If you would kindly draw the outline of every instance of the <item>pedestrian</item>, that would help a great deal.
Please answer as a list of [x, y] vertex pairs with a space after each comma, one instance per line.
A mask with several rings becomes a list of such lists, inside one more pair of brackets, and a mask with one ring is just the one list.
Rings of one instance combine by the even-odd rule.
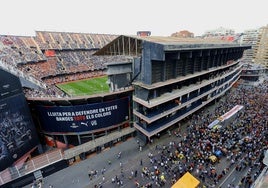
[[140, 164], [142, 167], [143, 163], [142, 158], [140, 161]]
[[136, 178], [137, 176], [137, 170], [135, 170], [134, 175]]
[[121, 176], [123, 179], [124, 175], [123, 168], [121, 168]]
[[121, 152], [119, 152], [118, 155], [118, 159], [122, 158], [121, 157]]

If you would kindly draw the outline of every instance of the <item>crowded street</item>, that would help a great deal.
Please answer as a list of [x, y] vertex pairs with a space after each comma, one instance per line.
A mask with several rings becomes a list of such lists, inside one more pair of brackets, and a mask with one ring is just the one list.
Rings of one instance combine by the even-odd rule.
[[[173, 128], [166, 131], [153, 137], [150, 143], [143, 143], [137, 136], [99, 153], [92, 156], [84, 160], [45, 178], [43, 184], [44, 187], [84, 187], [90, 188], [121, 187], [129, 188], [136, 187], [170, 187], [187, 172], [191, 174], [200, 181], [199, 187], [215, 187], [248, 188], [256, 179], [264, 166], [262, 160], [264, 152], [267, 148], [267, 124], [268, 120], [267, 107], [267, 98], [268, 88], [267, 81], [257, 87], [245, 87], [241, 86], [233, 88], [218, 101], [199, 111], [181, 122]], [[216, 128], [208, 128], [209, 124], [233, 108], [236, 104], [245, 107]]]

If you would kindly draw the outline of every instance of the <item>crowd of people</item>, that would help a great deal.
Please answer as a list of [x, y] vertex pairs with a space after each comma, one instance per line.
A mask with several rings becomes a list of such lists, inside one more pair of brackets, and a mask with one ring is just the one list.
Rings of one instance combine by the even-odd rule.
[[103, 47], [103, 46], [117, 37], [117, 35], [107, 34], [101, 34], [81, 33], [59, 32], [54, 32], [38, 31], [37, 33], [36, 31], [36, 36], [35, 40], [36, 40], [41, 49], [63, 49], [67, 50], [80, 49], [95, 49]]
[[[153, 149], [150, 149], [147, 158], [141, 158], [139, 165], [132, 169], [126, 169], [120, 165], [118, 173], [114, 175], [111, 180], [100, 181], [95, 187], [100, 187], [108, 181], [112, 182], [119, 188], [126, 178], [133, 180], [133, 184], [137, 187], [170, 187], [187, 172], [189, 172], [200, 181], [200, 187], [220, 187], [220, 182], [222, 182], [233, 169], [244, 174], [239, 179], [239, 184], [228, 184], [228, 187], [235, 188], [249, 188], [256, 179], [264, 166], [262, 162], [264, 152], [267, 148], [267, 132], [268, 116], [267, 112], [268, 104], [268, 82], [266, 81], [257, 87], [246, 87], [240, 86], [237, 88], [233, 88], [212, 107], [199, 111], [191, 116], [185, 124], [168, 131], [169, 139], [162, 143], [158, 144], [158, 138], [156, 137], [151, 145]], [[209, 129], [208, 125], [213, 121], [233, 108], [236, 105], [242, 105], [244, 108], [225, 122], [225, 126], [217, 129]], [[216, 161], [212, 160], [209, 156], [216, 156]], [[138, 143], [138, 151], [142, 152]]]
[[52, 43], [59, 40], [65, 44], [71, 44], [75, 41], [79, 41], [83, 44], [87, 42], [93, 45], [96, 43], [104, 45], [114, 38], [116, 36], [110, 35], [84, 34], [56, 33], [38, 32], [36, 37], [2, 36], [0, 34], [0, 54], [1, 52], [0, 60], [3, 65], [9, 67], [20, 76], [27, 79], [29, 76], [46, 85], [47, 89], [46, 91], [33, 89], [25, 89], [26, 96], [46, 97], [49, 96], [53, 97], [55, 96], [59, 97], [64, 95], [54, 87], [55, 84], [77, 80], [85, 79], [104, 75], [104, 70], [107, 62], [116, 62], [127, 61], [126, 56], [93, 56], [93, 54], [97, 48], [93, 46], [87, 48], [65, 51], [60, 50], [55, 51], [55, 56], [49, 58], [45, 57], [45, 54], [41, 52], [42, 41], [49, 41]]
[[[92, 54], [98, 49], [108, 43], [116, 37], [116, 35], [102, 34], [71, 33], [59, 32], [43, 32], [36, 32], [36, 36], [31, 37], [4, 35], [0, 35], [0, 59], [2, 66], [11, 67], [17, 75], [27, 79], [29, 76], [49, 86], [63, 81], [72, 81], [78, 77], [80, 79], [88, 78], [87, 76], [91, 77], [97, 72], [103, 71], [106, 67], [105, 63], [107, 62], [126, 61], [122, 56], [98, 56], [94, 57]], [[52, 48], [54, 56], [46, 56], [46, 50], [51, 50]]]

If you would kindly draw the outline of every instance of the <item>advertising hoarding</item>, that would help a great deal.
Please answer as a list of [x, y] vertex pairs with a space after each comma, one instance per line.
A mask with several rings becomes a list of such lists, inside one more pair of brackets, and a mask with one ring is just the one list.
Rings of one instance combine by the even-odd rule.
[[119, 99], [100, 103], [89, 104], [70, 106], [43, 106], [39, 105], [36, 109], [39, 115], [40, 120], [43, 131], [49, 132], [64, 133], [83, 132], [87, 132], [119, 124], [125, 121], [129, 120], [129, 97]]
[[23, 93], [21, 93], [16, 95], [8, 97], [4, 99], [0, 100], [0, 171], [1, 171], [13, 164], [16, 161], [25, 154], [31, 150], [39, 144], [38, 138], [36, 132], [32, 119], [27, 102]]

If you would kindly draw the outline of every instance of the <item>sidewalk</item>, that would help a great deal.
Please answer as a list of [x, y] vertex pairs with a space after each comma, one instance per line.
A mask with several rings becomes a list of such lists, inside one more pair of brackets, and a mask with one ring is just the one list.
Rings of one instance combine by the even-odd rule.
[[[97, 184], [102, 181], [102, 176], [101, 171], [104, 167], [107, 171], [103, 174], [106, 178], [107, 182], [111, 180], [110, 176], [111, 177], [115, 175], [115, 173], [120, 173], [119, 167], [120, 161], [126, 169], [129, 170], [131, 166], [136, 166], [135, 157], [136, 158], [141, 157], [144, 152], [139, 152], [138, 149], [139, 149], [135, 138], [131, 138], [126, 141], [119, 144], [109, 149], [104, 150], [98, 154], [94, 154], [88, 158], [82, 161], [76, 163], [69, 167], [64, 169], [44, 178], [43, 188], [49, 187], [49, 185], [53, 185], [54, 188], [57, 187], [71, 188], [76, 187], [94, 187], [93, 185]], [[94, 170], [98, 171], [97, 176], [90, 180], [88, 174], [90, 170]], [[121, 159], [118, 159], [117, 156], [120, 151], [122, 152]], [[109, 159], [111, 161], [111, 165], [108, 164]], [[24, 187], [27, 188], [32, 187], [29, 185]], [[133, 157], [135, 155], [134, 159]]]
[[[113, 147], [105, 150], [98, 154], [94, 154], [88, 158], [82, 161], [76, 163], [69, 167], [64, 169], [44, 178], [44, 180], [42, 188], [49, 188], [49, 185], [51, 185], [55, 188], [75, 188], [94, 188], [94, 185], [102, 184], [103, 188], [107, 187], [110, 188], [114, 187], [118, 187], [116, 184], [112, 183], [112, 177], [118, 176], [123, 182], [123, 186], [120, 187], [130, 188], [135, 187], [135, 179], [128, 178], [131, 176], [131, 171], [138, 171], [137, 179], [142, 183], [141, 175], [140, 174], [140, 170], [142, 167], [140, 163], [143, 162], [142, 166], [150, 166], [148, 158], [148, 152], [155, 152], [155, 146], [157, 145], [161, 146], [166, 144], [174, 138], [174, 136], [169, 137], [166, 133], [158, 139], [152, 144], [145, 145], [141, 152], [137, 142], [137, 137], [132, 138], [120, 143]], [[92, 170], [97, 171], [97, 175], [92, 176], [92, 179], [89, 178], [88, 173]], [[123, 153], [122, 154], [120, 159], [117, 158], [119, 152]], [[29, 188], [32, 186], [30, 185], [23, 187], [25, 188]], [[111, 164], [109, 165], [108, 161], [111, 161]], [[102, 174], [103, 169], [106, 171]], [[145, 183], [148, 180], [144, 179]]]

